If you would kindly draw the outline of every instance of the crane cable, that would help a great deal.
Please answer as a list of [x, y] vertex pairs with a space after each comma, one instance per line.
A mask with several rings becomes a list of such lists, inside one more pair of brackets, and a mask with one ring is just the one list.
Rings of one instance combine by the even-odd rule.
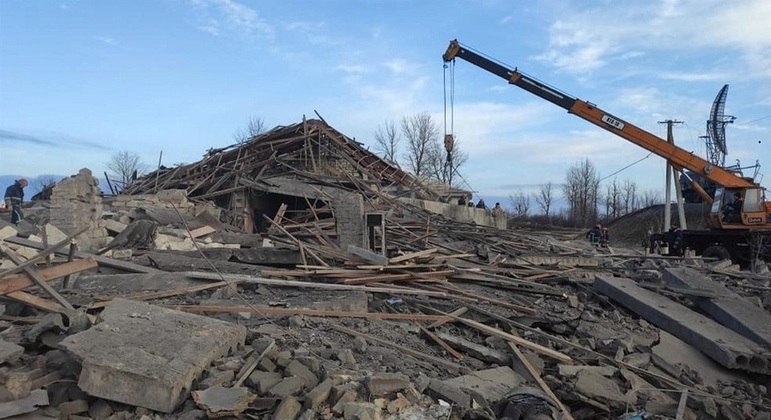
[[[444, 63], [443, 85], [444, 103], [444, 145], [447, 152], [447, 161], [452, 162], [452, 152], [454, 144], [454, 97], [455, 61], [453, 60], [450, 64]], [[448, 132], [448, 76], [447, 78], [448, 68], [450, 73], [449, 80], [449, 122], [450, 126]]]

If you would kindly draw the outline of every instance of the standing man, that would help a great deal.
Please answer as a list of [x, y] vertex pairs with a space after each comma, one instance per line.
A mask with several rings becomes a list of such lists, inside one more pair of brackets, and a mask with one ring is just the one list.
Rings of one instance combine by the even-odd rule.
[[5, 194], [4, 199], [6, 207], [11, 210], [11, 223], [18, 224], [23, 218], [22, 205], [24, 194], [23, 189], [29, 184], [26, 178], [20, 178], [12, 185], [7, 188]]

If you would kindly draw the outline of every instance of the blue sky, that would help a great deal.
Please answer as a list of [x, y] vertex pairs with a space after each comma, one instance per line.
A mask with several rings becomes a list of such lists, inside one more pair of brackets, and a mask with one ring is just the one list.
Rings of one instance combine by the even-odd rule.
[[[704, 156], [703, 134], [711, 103], [723, 83], [731, 84], [725, 112], [738, 118], [727, 130], [729, 164], [740, 158], [745, 165], [760, 160], [764, 174], [771, 174], [771, 2], [766, 0], [726, 1], [561, 1], [517, 2], [492, 0], [470, 1], [249, 1], [245, 0], [69, 1], [1, 0], [0, 5], [0, 173], [31, 176], [47, 173], [74, 174], [84, 166], [100, 175], [111, 155], [123, 149], [138, 153], [146, 164], [154, 166], [162, 149], [164, 165], [198, 161], [208, 148], [232, 144], [234, 132], [244, 127], [251, 116], [262, 118], [268, 127], [295, 123], [317, 111], [336, 129], [374, 147], [373, 134], [384, 121], [428, 111], [441, 126], [443, 119], [443, 52], [453, 38], [663, 137], [666, 129], [656, 121], [672, 117], [687, 122], [674, 130], [677, 143]], [[646, 156], [647, 152], [577, 118], [464, 61], [457, 62], [455, 82], [455, 135], [471, 157], [462, 172], [472, 188], [489, 201], [522, 191], [527, 192], [543, 182], [561, 183], [569, 166], [588, 156], [604, 177]], [[634, 179], [642, 189], [663, 189], [663, 160], [653, 156], [617, 175], [619, 180]]]

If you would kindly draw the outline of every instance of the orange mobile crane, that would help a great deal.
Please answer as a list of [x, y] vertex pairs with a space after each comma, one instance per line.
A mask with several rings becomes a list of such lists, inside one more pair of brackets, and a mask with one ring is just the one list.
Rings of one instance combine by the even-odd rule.
[[[750, 179], [739, 176], [628, 122], [601, 109], [594, 104], [572, 96], [522, 73], [517, 68], [511, 69], [476, 52], [453, 39], [443, 56], [444, 61], [449, 62], [460, 58], [502, 78], [514, 85], [554, 104], [583, 119], [666, 159], [678, 169], [687, 169], [715, 183], [718, 187], [712, 198], [695, 182], [693, 186], [711, 206], [707, 219], [708, 230], [684, 230], [675, 232], [680, 246], [670, 246], [670, 255], [682, 255], [685, 249], [691, 249], [698, 255], [728, 259], [744, 263], [759, 259], [771, 260], [771, 203], [765, 200], [764, 188]], [[656, 234], [651, 237], [651, 246], [662, 241], [674, 245], [673, 232]]]

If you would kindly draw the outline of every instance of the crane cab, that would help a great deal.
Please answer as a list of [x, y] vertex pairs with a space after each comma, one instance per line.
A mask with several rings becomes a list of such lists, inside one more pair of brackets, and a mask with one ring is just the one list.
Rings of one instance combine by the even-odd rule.
[[769, 223], [769, 216], [763, 188], [758, 186], [745, 188], [732, 188], [716, 187], [715, 194], [709, 216], [710, 227], [725, 229], [751, 229], [761, 227], [766, 227]]

